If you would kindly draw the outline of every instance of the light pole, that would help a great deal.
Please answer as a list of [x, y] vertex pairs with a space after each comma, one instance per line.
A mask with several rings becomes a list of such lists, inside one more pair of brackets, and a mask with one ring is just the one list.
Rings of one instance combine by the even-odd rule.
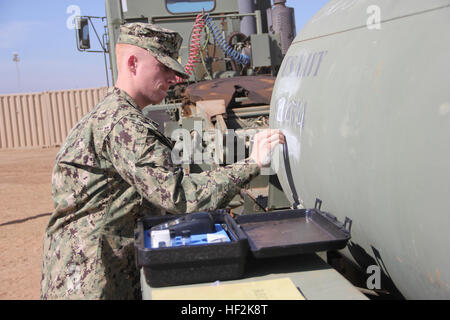
[[17, 52], [14, 52], [13, 55], [13, 60], [16, 64], [17, 75], [18, 87], [19, 93], [21, 90], [20, 81], [19, 64], [20, 60], [19, 55]]

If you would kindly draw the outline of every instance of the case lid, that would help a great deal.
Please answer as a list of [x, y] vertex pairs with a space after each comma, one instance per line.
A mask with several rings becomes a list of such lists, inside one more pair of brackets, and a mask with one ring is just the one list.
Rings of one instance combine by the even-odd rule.
[[346, 218], [345, 224], [340, 223], [335, 217], [328, 213], [322, 212], [316, 208], [314, 209], [308, 209], [286, 210], [276, 212], [252, 214], [237, 216], [236, 221], [242, 230], [247, 236], [250, 248], [254, 256], [258, 258], [280, 256], [335, 250], [344, 248], [350, 238], [351, 219]]

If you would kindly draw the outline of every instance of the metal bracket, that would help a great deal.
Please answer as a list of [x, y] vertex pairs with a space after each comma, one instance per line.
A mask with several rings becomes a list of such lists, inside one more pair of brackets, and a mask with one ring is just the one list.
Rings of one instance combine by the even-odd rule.
[[[346, 217], [343, 225], [342, 228], [347, 232], [350, 234], [351, 233], [352, 221], [350, 218]], [[322, 200], [318, 198], [316, 198], [314, 209], [321, 211]], [[338, 222], [338, 219], [333, 215], [327, 212], [323, 212], [323, 216], [324, 215], [330, 219]], [[340, 224], [342, 225], [343, 224], [339, 223]]]
[[322, 202], [323, 201], [318, 198], [316, 198], [314, 209], [315, 207], [315, 209], [320, 211], [322, 203]]
[[[352, 225], [352, 220], [350, 218], [346, 217], [345, 218], [344, 224], [343, 226], [346, 231], [350, 234]], [[348, 229], [347, 227], [348, 224]]]

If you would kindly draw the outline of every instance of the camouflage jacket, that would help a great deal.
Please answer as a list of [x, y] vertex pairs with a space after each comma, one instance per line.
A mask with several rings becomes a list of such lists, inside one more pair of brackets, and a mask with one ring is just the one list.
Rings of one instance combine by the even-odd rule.
[[171, 160], [171, 149], [167, 139], [157, 131], [154, 123], [143, 115], [131, 97], [122, 90], [114, 88], [72, 129], [57, 156], [52, 178], [52, 187], [55, 210], [50, 218], [44, 237], [41, 288], [41, 299], [131, 299], [140, 297], [139, 274], [135, 264], [133, 236], [136, 219], [145, 215], [158, 215], [165, 211], [169, 213], [186, 213], [204, 210], [212, 210], [226, 206], [243, 185], [259, 174], [259, 167], [247, 160], [212, 171], [195, 174], [186, 174], [181, 166], [175, 166]]

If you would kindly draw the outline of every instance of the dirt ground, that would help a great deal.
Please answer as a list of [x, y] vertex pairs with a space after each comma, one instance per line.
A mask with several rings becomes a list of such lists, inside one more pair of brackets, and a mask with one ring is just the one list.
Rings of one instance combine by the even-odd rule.
[[51, 173], [58, 148], [0, 151], [0, 299], [20, 300], [25, 299], [39, 299], [41, 268], [42, 242], [44, 231], [53, 207], [51, 195]]

